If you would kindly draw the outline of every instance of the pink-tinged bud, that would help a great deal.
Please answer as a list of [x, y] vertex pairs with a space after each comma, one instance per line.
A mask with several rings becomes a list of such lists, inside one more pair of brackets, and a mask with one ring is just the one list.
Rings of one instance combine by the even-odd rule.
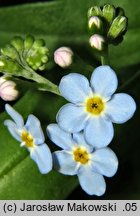
[[103, 36], [97, 34], [93, 34], [95, 35], [91, 36], [89, 41], [92, 48], [94, 48], [99, 51], [103, 51], [105, 47], [105, 40]]
[[73, 58], [73, 54], [72, 50], [68, 47], [61, 47], [57, 49], [54, 53], [54, 59], [55, 63], [59, 65], [60, 67], [65, 68], [69, 67], [72, 63]]
[[18, 95], [18, 91], [15, 89], [16, 85], [13, 81], [7, 80], [6, 81], [4, 77], [1, 77], [0, 80], [0, 96], [3, 100], [8, 101], [12, 101], [16, 99], [17, 99]]

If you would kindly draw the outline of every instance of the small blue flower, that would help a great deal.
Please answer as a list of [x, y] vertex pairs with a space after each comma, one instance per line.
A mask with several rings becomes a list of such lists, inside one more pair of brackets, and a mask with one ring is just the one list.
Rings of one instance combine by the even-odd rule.
[[47, 132], [49, 137], [56, 145], [60, 147], [64, 150], [57, 151], [53, 153], [54, 164], [54, 168], [59, 172], [66, 175], [77, 175], [81, 186], [84, 191], [90, 195], [95, 195], [99, 196], [103, 195], [106, 189], [105, 181], [103, 175], [108, 177], [112, 177], [116, 173], [118, 166], [118, 160], [116, 156], [112, 150], [108, 147], [102, 148], [94, 148], [94, 146], [87, 144], [85, 140], [82, 132], [73, 134], [73, 135], [69, 133], [64, 131], [56, 124], [50, 124], [47, 128]]
[[29, 115], [27, 121], [25, 125], [23, 119], [21, 115], [13, 109], [10, 105], [6, 104], [5, 108], [7, 112], [11, 117], [14, 121], [10, 120], [5, 120], [4, 123], [8, 128], [9, 131], [15, 139], [21, 142], [21, 146], [25, 146], [30, 153], [30, 155], [31, 159], [35, 161], [39, 169], [42, 174], [45, 174], [52, 170], [52, 156], [50, 150], [44, 141], [45, 140], [44, 135], [41, 128], [39, 120], [33, 115]]
[[84, 130], [84, 136], [88, 143], [97, 147], [104, 147], [108, 145], [111, 141], [114, 135], [113, 123], [121, 124], [129, 120], [133, 115], [136, 109], [136, 104], [132, 97], [124, 93], [120, 93], [114, 94], [117, 88], [118, 84], [117, 76], [113, 70], [108, 66], [101, 66], [95, 69], [91, 77], [90, 84], [86, 77], [82, 75], [75, 73], [71, 73], [63, 77], [60, 83], [59, 88], [61, 94], [65, 98], [71, 102], [63, 106], [59, 111], [57, 115], [57, 122], [62, 129], [71, 133], [76, 133]]

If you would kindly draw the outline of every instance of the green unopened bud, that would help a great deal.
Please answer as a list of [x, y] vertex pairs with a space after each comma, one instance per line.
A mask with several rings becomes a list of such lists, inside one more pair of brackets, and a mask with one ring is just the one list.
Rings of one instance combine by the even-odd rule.
[[36, 40], [35, 40], [33, 45], [35, 48], [39, 48], [40, 47], [45, 46], [45, 41], [42, 39], [38, 39]]
[[26, 56], [29, 51], [32, 47], [34, 42], [34, 37], [30, 35], [26, 36], [26, 37], [24, 41], [24, 44], [23, 57], [26, 58]]
[[113, 5], [107, 4], [103, 7], [103, 16], [108, 23], [112, 23], [112, 22], [115, 17], [115, 9]]
[[102, 21], [99, 17], [95, 16], [94, 16], [89, 19], [88, 26], [91, 32], [94, 34], [95, 33], [97, 33], [100, 32], [98, 33], [102, 32], [102, 28], [103, 26]]
[[21, 51], [24, 49], [24, 40], [20, 37], [15, 37], [11, 40], [11, 44], [14, 48], [15, 47], [16, 50], [20, 52]]
[[107, 34], [109, 40], [111, 40], [111, 41], [122, 35], [124, 35], [122, 34], [126, 31], [127, 27], [127, 18], [124, 16], [119, 16], [115, 18], [108, 32], [108, 36]]
[[89, 42], [92, 48], [93, 48], [99, 51], [103, 51], [104, 50], [106, 46], [106, 42], [103, 36], [96, 34], [94, 34], [94, 35], [90, 37]]
[[4, 56], [0, 56], [0, 72], [7, 74], [11, 74], [14, 75], [21, 76], [22, 74], [23, 69], [21, 65], [20, 65], [15, 61], [11, 59]]
[[102, 16], [102, 12], [100, 8], [101, 7], [95, 6], [93, 7], [91, 7], [88, 11], [88, 18], [89, 18], [93, 16]]
[[32, 46], [34, 42], [34, 37], [30, 35], [26, 36], [26, 37], [24, 41], [24, 49], [25, 49], [29, 50]]
[[1, 53], [5, 56], [10, 57], [10, 58], [15, 60], [20, 58], [19, 57], [19, 56], [15, 48], [11, 45], [7, 45], [6, 47], [1, 49]]
[[126, 17], [123, 9], [119, 7], [115, 8], [114, 6], [110, 4], [107, 4], [102, 7], [95, 6], [90, 8], [88, 11], [88, 19], [89, 17], [88, 23], [88, 27], [90, 31], [90, 35], [98, 34], [99, 35], [103, 35], [106, 39], [106, 43], [116, 45], [122, 42], [124, 34], [126, 33], [128, 21], [127, 17]]
[[[41, 39], [36, 39], [35, 41], [34, 37], [33, 37], [29, 35], [24, 39], [20, 37], [15, 37], [7, 46], [0, 50], [3, 57], [7, 57], [3, 60], [7, 62], [9, 58], [9, 62], [13, 62], [10, 60], [14, 60], [16, 66], [17, 64], [21, 65], [22, 67], [23, 68], [28, 71], [28, 70], [32, 71], [32, 69], [35, 70], [44, 70], [49, 59], [49, 51], [47, 47], [45, 47], [45, 41]], [[11, 72], [12, 74], [12, 70], [11, 68]], [[0, 63], [3, 64], [3, 62]]]
[[37, 40], [35, 40], [31, 48], [27, 54], [26, 57], [26, 61], [30, 67], [34, 69], [35, 70], [44, 70], [49, 59], [49, 50], [44, 46], [45, 42], [43, 40], [39, 39]]

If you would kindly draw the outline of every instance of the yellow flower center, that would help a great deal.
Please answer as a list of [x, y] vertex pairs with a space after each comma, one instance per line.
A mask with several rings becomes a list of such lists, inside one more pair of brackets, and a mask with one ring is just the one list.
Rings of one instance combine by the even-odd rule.
[[92, 98], [87, 99], [86, 104], [86, 111], [94, 115], [98, 115], [101, 114], [101, 113], [104, 109], [104, 103], [102, 99], [100, 97], [96, 96], [94, 97], [90, 97]]
[[33, 138], [28, 132], [24, 131], [23, 131], [21, 135], [21, 138], [23, 142], [24, 142], [27, 147], [33, 147], [34, 145], [34, 139]]
[[81, 163], [82, 164], [86, 164], [89, 160], [89, 155], [87, 151], [84, 149], [79, 147], [77, 148], [73, 151], [74, 159], [76, 161]]

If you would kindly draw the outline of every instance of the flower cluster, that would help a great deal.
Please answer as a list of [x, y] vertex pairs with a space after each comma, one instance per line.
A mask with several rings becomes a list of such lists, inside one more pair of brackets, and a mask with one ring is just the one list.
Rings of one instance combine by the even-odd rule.
[[81, 186], [84, 191], [90, 195], [95, 195], [99, 196], [103, 195], [106, 189], [105, 181], [103, 176], [111, 177], [116, 173], [118, 166], [118, 160], [115, 154], [108, 146], [112, 140], [114, 135], [113, 123], [123, 123], [129, 120], [133, 115], [136, 109], [136, 103], [130, 95], [123, 93], [114, 94], [118, 85], [117, 77], [114, 71], [108, 66], [100, 66], [94, 70], [91, 77], [90, 84], [85, 76], [76, 73], [72, 73], [64, 76], [60, 82], [59, 87], [60, 92], [63, 97], [70, 101], [70, 103], [66, 104], [58, 111], [57, 118], [57, 124], [50, 124], [47, 128], [47, 133], [50, 140], [64, 150], [55, 151], [52, 155], [50, 150], [44, 140], [44, 136], [38, 119], [33, 115], [29, 115], [26, 124], [24, 124], [22, 116], [13, 109], [10, 105], [6, 104], [6, 110], [13, 120], [5, 120], [4, 124], [8, 127], [8, 129], [15, 139], [21, 142], [21, 146], [25, 146], [30, 153], [30, 157], [35, 161], [41, 173], [44, 174], [48, 173], [52, 168], [52, 163], [54, 164], [54, 168], [59, 172], [65, 175], [77, 175]]
[[117, 172], [118, 162], [117, 157], [111, 149], [107, 147], [103, 148], [97, 148], [93, 145], [89, 145], [86, 141], [84, 137], [83, 133], [79, 133], [71, 134], [63, 130], [56, 124], [50, 124], [47, 128], [48, 135], [51, 140], [58, 146], [64, 150], [57, 151], [53, 153], [54, 166], [56, 170], [63, 174], [68, 175], [77, 175], [81, 186], [84, 191], [90, 195], [95, 195], [100, 196], [104, 194], [106, 187], [105, 181], [102, 175], [109, 177], [113, 176]]
[[126, 17], [123, 9], [119, 7], [115, 8], [113, 5], [109, 4], [105, 4], [103, 7], [99, 7], [97, 6], [91, 7], [88, 11], [88, 26], [91, 36], [89, 41], [91, 46], [99, 51], [103, 51], [108, 44], [113, 44], [115, 45], [123, 41], [123, 37], [127, 29], [127, 25], [128, 21], [127, 17]]
[[124, 93], [120, 93], [114, 94], [118, 85], [117, 77], [114, 71], [108, 66], [100, 66], [93, 71], [91, 78], [90, 83], [85, 76], [75, 73], [68, 74], [62, 78], [59, 85], [59, 89], [62, 96], [71, 102], [62, 107], [59, 111], [56, 119], [58, 124], [52, 124], [48, 126], [47, 131], [50, 138], [54, 143], [64, 150], [57, 151], [53, 153], [54, 165], [55, 169], [66, 175], [77, 175], [81, 186], [84, 191], [91, 195], [103, 195], [106, 187], [103, 175], [109, 177], [113, 176], [117, 172], [118, 162], [117, 157], [111, 149], [107, 147], [113, 138], [114, 134], [113, 123], [123, 123], [129, 120], [133, 115], [136, 109], [136, 104], [132, 97]]
[[[124, 123], [132, 117], [136, 109], [136, 105], [132, 97], [127, 94], [122, 93], [114, 94], [118, 85], [118, 81], [115, 72], [108, 66], [100, 66], [94, 70], [89, 84], [87, 78], [80, 74], [72, 73], [63, 77], [60, 83], [59, 88], [62, 95], [72, 103], [64, 105], [57, 114], [57, 124], [50, 124], [47, 128], [47, 133], [50, 139], [58, 146], [64, 150], [57, 151], [53, 153], [53, 158], [54, 168], [59, 172], [66, 175], [77, 175], [81, 186], [85, 192], [91, 195], [100, 195], [104, 194], [106, 187], [105, 181], [103, 176], [111, 177], [116, 173], [118, 165], [118, 160], [113, 151], [109, 148], [107, 146], [111, 141], [114, 135], [113, 124], [111, 123]], [[33, 115], [30, 114], [25, 125], [24, 124], [22, 116], [13, 109], [10, 105], [6, 105], [6, 111], [14, 121], [6, 120], [4, 123], [8, 128], [14, 138], [21, 142], [21, 146], [25, 146], [30, 153], [30, 157], [36, 162], [39, 169], [42, 174], [48, 173], [52, 168], [52, 156], [48, 147], [44, 142], [44, 136], [40, 126], [39, 120]]]
[[34, 70], [39, 70], [41, 71], [45, 69], [49, 58], [49, 50], [45, 47], [45, 43], [44, 40], [40, 39], [35, 39], [33, 36], [29, 35], [24, 39], [21, 37], [14, 37], [7, 46], [2, 49], [1, 50], [1, 63], [2, 61], [4, 65], [0, 65], [1, 66], [3, 66], [3, 69], [8, 69], [8, 65], [6, 65], [6, 62], [5, 62], [8, 56], [8, 62], [12, 62], [14, 61], [17, 63], [14, 65], [22, 65], [23, 68], [27, 68], [27, 65]]

